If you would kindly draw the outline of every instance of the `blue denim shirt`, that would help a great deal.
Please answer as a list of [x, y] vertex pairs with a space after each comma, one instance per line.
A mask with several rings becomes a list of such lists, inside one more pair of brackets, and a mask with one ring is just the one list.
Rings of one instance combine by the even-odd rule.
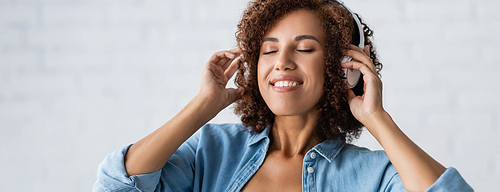
[[[258, 134], [253, 135], [243, 130], [243, 126], [239, 124], [207, 124], [191, 137], [175, 152], [162, 169], [146, 174], [127, 176], [124, 165], [124, 157], [130, 145], [123, 147], [108, 155], [98, 167], [98, 179], [94, 186], [92, 191], [154, 191], [158, 192], [171, 191], [205, 191], [209, 192], [230, 191], [240, 191], [263, 163], [269, 146], [269, 128]], [[373, 151], [337, 140], [327, 140], [317, 145], [307, 152], [303, 160], [302, 177], [302, 188], [303, 192], [340, 191], [406, 191], [399, 176], [384, 151]], [[455, 169], [450, 166], [427, 191], [474, 191]]]

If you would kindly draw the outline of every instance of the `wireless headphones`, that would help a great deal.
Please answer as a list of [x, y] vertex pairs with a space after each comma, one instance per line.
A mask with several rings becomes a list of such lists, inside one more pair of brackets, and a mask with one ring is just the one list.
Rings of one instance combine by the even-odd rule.
[[[339, 4], [348, 10], [351, 14], [353, 18], [354, 22], [354, 26], [351, 43], [357, 46], [363, 50], [365, 45], [365, 40], [364, 36], [363, 27], [360, 20], [357, 15], [353, 12], [346, 6], [342, 0], [328, 0]], [[363, 88], [364, 84], [360, 70], [354, 69], [344, 69], [345, 77], [348, 85], [353, 91], [357, 95], [363, 95]], [[346, 56], [344, 56], [341, 61], [341, 63], [350, 62], [353, 58]]]

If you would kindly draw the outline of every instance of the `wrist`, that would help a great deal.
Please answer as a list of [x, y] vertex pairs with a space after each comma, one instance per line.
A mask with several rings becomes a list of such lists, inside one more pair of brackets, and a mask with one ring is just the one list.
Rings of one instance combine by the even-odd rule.
[[208, 96], [200, 94], [198, 94], [190, 101], [186, 107], [187, 108], [193, 113], [191, 114], [195, 114], [203, 119], [208, 119], [205, 121], [209, 122], [208, 121], [213, 118], [223, 109], [221, 104], [213, 97]]
[[382, 111], [377, 111], [370, 114], [366, 116], [364, 124], [368, 131], [375, 137], [377, 137], [377, 133], [380, 129], [388, 127], [389, 124], [393, 124], [394, 123], [392, 119], [388, 113], [384, 110], [380, 110]]

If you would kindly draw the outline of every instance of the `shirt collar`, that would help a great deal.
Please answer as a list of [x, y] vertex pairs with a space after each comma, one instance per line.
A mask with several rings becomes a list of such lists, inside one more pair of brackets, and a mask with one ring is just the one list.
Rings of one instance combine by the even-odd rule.
[[269, 126], [265, 128], [261, 133], [255, 134], [252, 135], [249, 140], [247, 146], [250, 146], [255, 144], [264, 139], [269, 139], [268, 134], [269, 136], [270, 128]]
[[345, 144], [340, 138], [333, 140], [326, 140], [312, 148], [311, 150], [314, 150], [326, 159], [331, 163], [333, 160], [339, 153], [344, 146]]
[[[314, 150], [326, 159], [331, 163], [333, 160], [339, 153], [344, 146], [345, 142], [340, 139], [337, 139], [333, 140], [326, 140], [321, 143], [318, 144], [310, 150]], [[264, 139], [269, 139], [269, 137], [270, 127], [268, 126], [260, 133], [252, 135], [248, 142], [247, 146], [250, 146], [255, 144]]]

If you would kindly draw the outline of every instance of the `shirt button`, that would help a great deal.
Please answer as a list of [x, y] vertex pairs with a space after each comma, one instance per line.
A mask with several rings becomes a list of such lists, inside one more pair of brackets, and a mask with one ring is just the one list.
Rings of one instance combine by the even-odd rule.
[[308, 167], [307, 170], [309, 173], [314, 173], [314, 168], [310, 167]]
[[313, 160], [314, 159], [316, 158], [316, 153], [315, 152], [311, 152], [310, 156]]

